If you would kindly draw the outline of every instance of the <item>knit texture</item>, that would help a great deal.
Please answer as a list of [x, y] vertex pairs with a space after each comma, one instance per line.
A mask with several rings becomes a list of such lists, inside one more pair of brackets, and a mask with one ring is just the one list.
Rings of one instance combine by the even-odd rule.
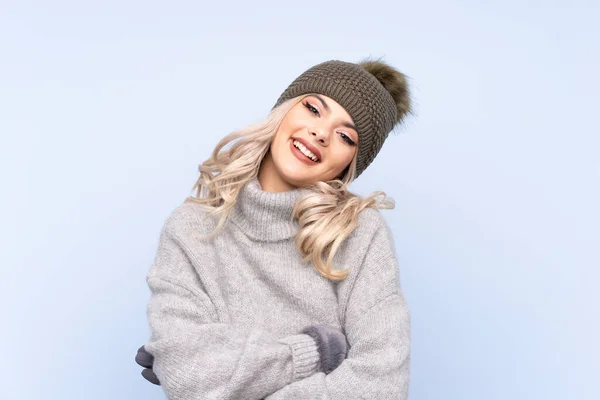
[[[211, 232], [218, 220], [208, 217], [204, 208], [196, 203], [183, 203], [168, 216], [160, 234], [156, 257], [146, 277], [151, 293], [147, 310], [151, 336], [145, 347], [154, 357], [153, 369], [168, 400], [219, 399], [295, 399], [406, 399], [408, 395], [410, 348], [410, 316], [400, 283], [399, 271], [391, 232], [378, 210], [366, 209], [360, 214], [358, 226], [343, 244], [334, 258], [334, 268], [351, 268], [352, 272], [344, 281], [334, 282], [322, 277], [309, 263], [303, 263], [292, 241], [299, 225], [290, 218], [294, 204], [307, 188], [275, 193], [263, 191], [256, 177], [242, 188], [233, 212], [223, 231], [209, 242], [199, 238]], [[300, 331], [315, 323], [327, 324], [340, 329], [346, 336], [348, 347], [346, 359], [328, 375], [322, 371], [315, 339]]]
[[287, 100], [303, 94], [316, 93], [323, 94], [333, 99], [341, 105], [351, 117], [357, 129], [359, 136], [358, 151], [356, 171], [356, 178], [369, 166], [380, 150], [397, 120], [397, 111], [395, 102], [391, 95], [375, 77], [361, 66], [357, 64], [336, 60], [332, 60], [321, 63], [310, 68], [297, 77], [280, 96], [274, 108]]

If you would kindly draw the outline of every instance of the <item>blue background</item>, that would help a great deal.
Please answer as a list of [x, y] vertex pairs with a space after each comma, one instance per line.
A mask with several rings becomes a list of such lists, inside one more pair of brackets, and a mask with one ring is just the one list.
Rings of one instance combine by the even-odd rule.
[[391, 136], [375, 161], [351, 187], [362, 196], [381, 189], [397, 201], [395, 210], [383, 211], [394, 232], [403, 286], [411, 309], [413, 342], [410, 399], [599, 399], [599, 364], [600, 170], [598, 2], [588, 1], [498, 1], [278, 2], [118, 1], [89, 2], [59, 1], [3, 1], [0, 7], [0, 218], [1, 262], [0, 399], [164, 399], [161, 389], [144, 381], [132, 357], [148, 336], [145, 275], [154, 258], [160, 228], [168, 214], [188, 196], [197, 176], [197, 167], [225, 134], [262, 119], [291, 80], [310, 66], [329, 59], [356, 61], [366, 56], [382, 57], [410, 76], [416, 113]]

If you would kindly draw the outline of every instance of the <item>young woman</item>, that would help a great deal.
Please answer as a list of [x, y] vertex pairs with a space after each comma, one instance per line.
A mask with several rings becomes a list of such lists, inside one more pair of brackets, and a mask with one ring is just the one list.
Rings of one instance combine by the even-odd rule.
[[348, 185], [372, 163], [392, 129], [402, 121], [411, 108], [405, 75], [381, 61], [346, 62], [334, 60], [315, 65], [297, 77], [281, 95], [265, 122], [230, 134], [219, 143], [210, 158], [200, 165], [195, 197], [190, 196], [170, 214], [161, 231], [156, 258], [146, 277], [151, 293], [147, 310], [152, 338], [138, 350], [136, 361], [145, 368], [142, 374], [153, 383], [160, 384], [169, 399], [296, 399], [406, 399], [408, 395], [410, 352], [410, 316], [401, 286], [392, 233], [378, 209], [393, 208], [393, 202], [379, 191], [364, 199], [348, 191]]

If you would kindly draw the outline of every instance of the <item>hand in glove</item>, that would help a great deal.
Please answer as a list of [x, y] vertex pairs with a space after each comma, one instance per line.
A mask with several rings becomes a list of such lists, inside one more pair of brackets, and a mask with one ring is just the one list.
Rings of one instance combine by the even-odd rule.
[[328, 374], [340, 365], [346, 357], [348, 347], [345, 335], [338, 329], [332, 326], [323, 324], [314, 324], [303, 329], [301, 333], [307, 334], [313, 338], [316, 342], [320, 356], [321, 364], [321, 370], [327, 374]]
[[154, 358], [151, 354], [146, 351], [144, 346], [141, 346], [138, 350], [136, 355], [135, 360], [140, 366], [145, 367], [141, 374], [147, 380], [152, 383], [156, 385], [160, 385], [159, 381], [152, 369], [153, 365]]

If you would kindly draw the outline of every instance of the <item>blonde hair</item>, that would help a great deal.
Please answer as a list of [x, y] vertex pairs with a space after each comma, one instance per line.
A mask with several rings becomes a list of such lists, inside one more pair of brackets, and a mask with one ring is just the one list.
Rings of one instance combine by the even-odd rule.
[[[356, 227], [358, 222], [358, 215], [364, 208], [392, 209], [395, 205], [393, 199], [388, 198], [384, 192], [377, 191], [364, 198], [350, 192], [347, 186], [355, 179], [356, 155], [342, 177], [327, 181], [318, 181], [309, 186], [311, 191], [299, 199], [295, 205], [291, 218], [298, 220], [300, 228], [294, 239], [295, 246], [303, 257], [303, 262], [311, 261], [313, 266], [323, 277], [336, 281], [346, 279], [349, 270], [332, 270], [333, 258], [340, 246]], [[184, 202], [192, 202], [202, 205], [210, 212], [206, 215], [219, 216], [218, 224], [211, 234], [204, 238], [210, 239], [215, 236], [223, 227], [232, 209], [236, 203], [237, 196], [245, 184], [257, 176], [262, 160], [269, 150], [271, 142], [282, 120], [289, 110], [307, 95], [302, 95], [286, 101], [271, 111], [265, 120], [229, 134], [220, 141], [212, 152], [212, 156], [198, 167], [200, 175], [191, 190], [196, 190], [196, 195], [187, 197]], [[232, 144], [230, 148], [224, 149], [228, 144]]]

